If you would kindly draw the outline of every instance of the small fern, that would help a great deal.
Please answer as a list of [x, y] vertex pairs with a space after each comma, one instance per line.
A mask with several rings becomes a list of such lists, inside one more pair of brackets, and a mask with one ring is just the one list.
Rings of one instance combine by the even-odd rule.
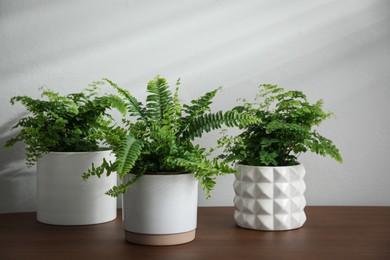
[[286, 166], [298, 164], [298, 158], [299, 154], [309, 151], [316, 153], [323, 156], [329, 156], [341, 163], [342, 158], [338, 149], [330, 140], [322, 136], [312, 128], [333, 115], [322, 110], [323, 103], [322, 99], [311, 105], [308, 101], [305, 94], [300, 91], [287, 91], [274, 85], [259, 85], [259, 91], [254, 102], [249, 102], [243, 99], [243, 104], [232, 109], [232, 111], [257, 117], [259, 121], [242, 127], [242, 133], [237, 136], [225, 136], [218, 140], [219, 147], [224, 149], [224, 153], [219, 157], [228, 162], [234, 162], [256, 166]]
[[108, 112], [109, 109], [116, 108], [123, 114], [127, 113], [124, 101], [116, 95], [105, 95], [99, 96], [98, 93], [103, 82], [94, 82], [82, 92], [65, 95], [61, 95], [48, 89], [40, 88], [41, 92], [41, 99], [36, 99], [26, 96], [17, 96], [10, 99], [11, 104], [21, 103], [30, 113], [28, 116], [21, 118], [13, 128], [21, 128], [16, 137], [9, 139], [6, 143], [6, 147], [10, 147], [19, 142], [24, 142], [26, 145], [26, 163], [28, 167], [33, 166], [40, 157], [49, 152], [75, 152], [96, 151], [100, 149], [99, 145], [111, 136], [109, 126], [112, 122], [112, 118]]

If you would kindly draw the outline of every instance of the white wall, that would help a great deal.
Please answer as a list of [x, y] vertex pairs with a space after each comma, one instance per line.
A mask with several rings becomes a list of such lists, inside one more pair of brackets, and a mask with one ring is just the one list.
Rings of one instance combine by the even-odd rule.
[[[145, 84], [157, 74], [168, 78], [172, 85], [179, 76], [182, 80], [182, 100], [187, 101], [223, 84], [225, 90], [216, 98], [215, 109], [225, 109], [234, 104], [237, 96], [252, 97], [256, 92], [259, 83], [275, 83], [287, 89], [303, 90], [311, 100], [324, 99], [326, 108], [336, 113], [337, 117], [326, 122], [320, 127], [321, 133], [336, 142], [344, 157], [345, 163], [341, 165], [329, 159], [310, 154], [303, 155], [300, 159], [307, 169], [307, 201], [309, 205], [390, 205], [390, 174], [387, 164], [390, 148], [390, 102], [390, 0], [321, 0], [317, 1], [305, 0], [231, 1], [193, 0], [189, 1], [93, 0], [89, 1], [0, 0], [0, 147], [13, 133], [9, 129], [23, 113], [23, 107], [9, 105], [9, 99], [17, 94], [38, 97], [38, 87], [45, 85], [62, 93], [78, 91], [92, 81], [107, 77], [130, 89], [140, 99], [145, 98]], [[35, 169], [26, 169], [22, 144], [11, 149], [0, 151], [0, 212], [31, 211], [35, 210]], [[201, 192], [199, 205], [233, 205], [232, 175], [220, 179], [211, 199], [206, 201]], [[216, 136], [211, 134], [198, 142], [206, 145], [215, 141]]]

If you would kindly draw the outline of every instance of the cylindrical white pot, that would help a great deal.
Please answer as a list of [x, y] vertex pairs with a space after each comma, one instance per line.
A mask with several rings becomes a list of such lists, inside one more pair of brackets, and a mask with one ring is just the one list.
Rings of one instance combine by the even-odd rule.
[[116, 174], [112, 174], [108, 177], [102, 176], [101, 178], [93, 177], [86, 181], [82, 180], [82, 174], [88, 170], [93, 163], [97, 166], [101, 164], [104, 158], [109, 159], [111, 155], [111, 151], [86, 152], [51, 152], [43, 156], [37, 163], [37, 220], [42, 223], [58, 225], [85, 225], [103, 223], [116, 219], [116, 199], [105, 194], [105, 192], [117, 184], [117, 179]]
[[169, 174], [165, 175], [151, 174], [145, 174], [132, 185], [123, 196], [123, 214], [125, 233], [125, 239], [129, 242], [147, 245], [171, 245], [187, 243], [194, 240], [197, 221], [198, 182], [193, 174]]
[[235, 209], [234, 218], [237, 225], [241, 227], [250, 229], [271, 231], [296, 229], [302, 226], [306, 220], [304, 209], [306, 202], [304, 195], [306, 187], [304, 180], [305, 171], [304, 167], [300, 165], [281, 167], [264, 167], [241, 165], [237, 164], [236, 168], [239, 173], [235, 175], [236, 177], [234, 184], [235, 195], [234, 199]]

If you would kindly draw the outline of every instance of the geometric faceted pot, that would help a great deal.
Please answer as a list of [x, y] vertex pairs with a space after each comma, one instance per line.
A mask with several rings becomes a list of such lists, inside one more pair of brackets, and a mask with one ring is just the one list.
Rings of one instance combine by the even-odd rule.
[[160, 174], [145, 174], [129, 187], [123, 197], [123, 217], [125, 233], [125, 240], [132, 243], [145, 245], [162, 246], [174, 245], [186, 243], [194, 240], [197, 221], [198, 181], [195, 179], [193, 174], [184, 173], [176, 174], [171, 173], [167, 174], [162, 173]]
[[282, 167], [264, 167], [243, 165], [237, 164], [236, 168], [238, 172], [235, 176], [234, 186], [235, 194], [234, 200], [235, 208], [234, 218], [237, 225], [244, 228], [269, 231], [288, 230], [300, 228], [306, 222], [306, 216], [304, 210], [306, 203], [304, 195], [306, 187], [304, 180], [305, 170], [302, 165], [298, 165]]
[[99, 178], [92, 178], [87, 181], [82, 180], [82, 174], [88, 170], [92, 164], [99, 165], [103, 162], [103, 157], [109, 162], [111, 154], [110, 149], [105, 151], [87, 152], [50, 152], [38, 160], [37, 165], [37, 220], [43, 223], [57, 225], [86, 225], [104, 223], [115, 219], [117, 206], [116, 199], [105, 194], [105, 192], [117, 184], [117, 179], [116, 174], [111, 174], [108, 178], [103, 175]]

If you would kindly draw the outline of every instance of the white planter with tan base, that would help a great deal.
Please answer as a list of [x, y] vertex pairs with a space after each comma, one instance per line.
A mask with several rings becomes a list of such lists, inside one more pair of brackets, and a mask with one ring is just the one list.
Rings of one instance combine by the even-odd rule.
[[117, 184], [117, 179], [116, 174], [112, 174], [108, 177], [102, 175], [102, 178], [91, 178], [87, 181], [82, 180], [82, 174], [90, 168], [92, 164], [100, 165], [104, 159], [109, 160], [111, 151], [99, 151], [95, 152], [50, 152], [37, 161], [37, 220], [43, 223], [57, 225], [86, 225], [104, 223], [115, 219], [117, 206], [116, 199], [105, 194], [105, 192]]
[[234, 199], [235, 209], [234, 218], [237, 225], [241, 227], [250, 229], [271, 231], [296, 229], [301, 227], [306, 221], [306, 216], [304, 210], [306, 203], [304, 192], [306, 188], [304, 180], [305, 171], [304, 167], [300, 165], [281, 167], [262, 167], [243, 165], [236, 165], [237, 172], [234, 184], [235, 195]]
[[123, 196], [123, 216], [126, 241], [137, 244], [161, 246], [173, 245], [187, 243], [195, 239], [195, 232], [197, 224], [198, 181], [194, 178], [193, 174], [145, 174], [134, 183], [130, 187]]

